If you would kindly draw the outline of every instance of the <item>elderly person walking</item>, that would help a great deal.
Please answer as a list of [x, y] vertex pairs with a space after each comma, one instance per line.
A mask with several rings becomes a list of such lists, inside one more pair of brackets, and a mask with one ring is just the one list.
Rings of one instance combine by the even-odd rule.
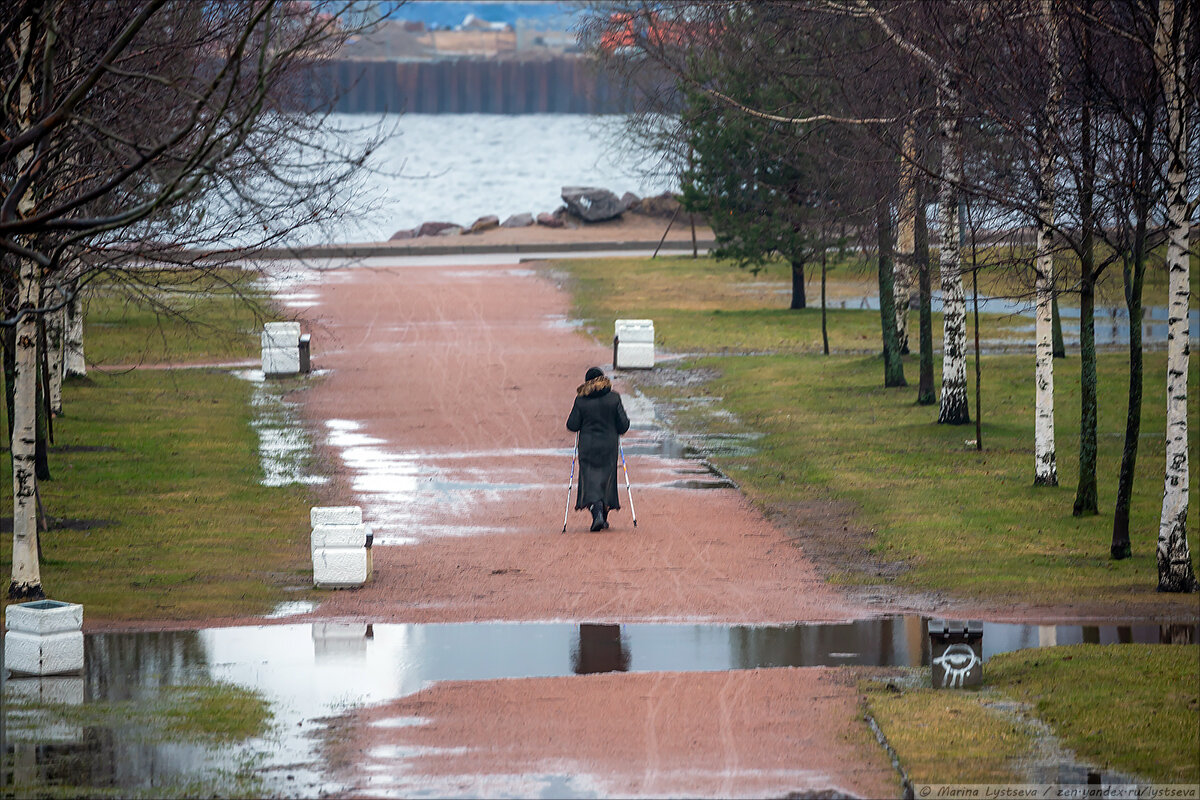
[[608, 528], [607, 516], [609, 512], [620, 508], [617, 474], [617, 464], [621, 435], [628, 431], [630, 424], [619, 394], [612, 390], [611, 382], [598, 367], [592, 367], [585, 373], [585, 382], [577, 388], [577, 395], [566, 423], [567, 430], [578, 433], [579, 478], [575, 506], [576, 510], [588, 509], [592, 514], [591, 532]]

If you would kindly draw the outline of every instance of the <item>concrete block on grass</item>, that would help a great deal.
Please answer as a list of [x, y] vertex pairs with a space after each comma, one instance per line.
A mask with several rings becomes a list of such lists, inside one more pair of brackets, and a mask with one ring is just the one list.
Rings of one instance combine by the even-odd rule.
[[649, 369], [654, 367], [654, 324], [652, 320], [644, 319], [618, 319], [615, 323], [614, 348], [614, 369]]

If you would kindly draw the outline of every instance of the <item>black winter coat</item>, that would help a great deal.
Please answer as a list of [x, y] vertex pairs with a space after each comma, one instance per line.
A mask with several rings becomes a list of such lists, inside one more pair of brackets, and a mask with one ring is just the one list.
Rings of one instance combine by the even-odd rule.
[[630, 424], [619, 394], [611, 390], [611, 381], [602, 375], [579, 386], [574, 404], [566, 423], [568, 430], [579, 433], [578, 446], [579, 475], [575, 509], [586, 509], [596, 502], [602, 502], [607, 510], [620, 509], [617, 470], [620, 436], [628, 431]]

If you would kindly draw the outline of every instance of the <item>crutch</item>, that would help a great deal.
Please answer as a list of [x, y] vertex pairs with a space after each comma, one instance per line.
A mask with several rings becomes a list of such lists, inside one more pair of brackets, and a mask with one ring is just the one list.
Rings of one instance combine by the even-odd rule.
[[573, 450], [571, 466], [571, 474], [567, 485], [566, 500], [566, 507], [564, 511], [564, 521], [562, 533], [566, 534], [567, 521], [569, 514], [571, 489], [573, 482], [578, 445], [578, 436]]
[[628, 496], [629, 497], [630, 509], [634, 527], [637, 528], [637, 520], [630, 485], [627, 466], [623, 449], [623, 445], [619, 445], [622, 464], [625, 476]]

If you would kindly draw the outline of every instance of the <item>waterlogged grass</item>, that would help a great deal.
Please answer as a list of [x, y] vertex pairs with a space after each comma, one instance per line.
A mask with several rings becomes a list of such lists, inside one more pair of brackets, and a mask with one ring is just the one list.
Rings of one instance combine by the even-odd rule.
[[[875, 532], [872, 548], [876, 555], [908, 566], [895, 580], [913, 589], [1000, 602], [1110, 604], [1126, 613], [1152, 613], [1173, 608], [1194, 613], [1195, 598], [1157, 594], [1154, 548], [1161, 500], [1164, 447], [1165, 388], [1150, 376], [1165, 375], [1165, 354], [1147, 354], [1145, 407], [1131, 519], [1134, 558], [1121, 561], [1110, 560], [1111, 510], [1123, 443], [1126, 368], [1120, 355], [1100, 355], [1099, 475], [1103, 515], [1073, 518], [1078, 426], [1070, 411], [1079, 407], [1078, 374], [1060, 367], [1056, 372], [1059, 487], [1035, 488], [1032, 484], [1032, 366], [1027, 356], [993, 356], [984, 360], [983, 452], [974, 449], [975, 427], [936, 425], [937, 408], [914, 405], [915, 389], [884, 389], [879, 358], [775, 356], [701, 359], [695, 365], [720, 372], [703, 390], [720, 397], [737, 422], [718, 421], [765, 434], [751, 456], [717, 456], [718, 465], [735, 476], [749, 497], [766, 508], [781, 507], [794, 498], [829, 497], [852, 502], [862, 524]], [[843, 580], [871, 583], [876, 577], [859, 573], [848, 563]], [[709, 429], [701, 414], [688, 422]], [[1193, 404], [1192, 425], [1200, 424]]]
[[[246, 616], [264, 613], [282, 598], [282, 585], [306, 585], [308, 558], [305, 536], [309, 498], [304, 487], [264, 487], [256, 434], [251, 428], [250, 384], [223, 372], [203, 370], [147, 370], [107, 376], [94, 370], [87, 381], [67, 383], [64, 399], [65, 416], [55, 422], [56, 445], [50, 455], [53, 480], [41, 484], [42, 501], [49, 516], [73, 521], [80, 530], [56, 529], [42, 534], [42, 582], [47, 595], [84, 604], [89, 619], [198, 619], [211, 616]], [[2, 544], [4, 559], [10, 559], [11, 536]], [[0, 473], [9, 481], [9, 461], [4, 458]]]
[[[774, 350], [774, 354], [697, 357], [684, 365], [718, 376], [700, 386], [645, 389], [657, 398], [678, 403], [674, 422], [687, 432], [761, 434], [751, 455], [716, 455], [715, 462], [737, 479], [747, 495], [773, 517], [798, 499], [837, 499], [856, 508], [858, 524], [874, 533], [870, 545], [876, 556], [905, 566], [897, 580], [909, 588], [1001, 603], [1102, 604], [1126, 614], [1195, 614], [1195, 598], [1156, 594], [1155, 544], [1162, 493], [1165, 403], [1165, 354], [1146, 354], [1144, 407], [1132, 515], [1133, 559], [1116, 562], [1109, 558], [1113, 503], [1123, 441], [1128, 376], [1126, 358], [1119, 352], [1099, 356], [1099, 480], [1102, 515], [1075, 519], [1071, 513], [1078, 473], [1079, 359], [1055, 362], [1059, 487], [1033, 488], [1033, 362], [1030, 354], [983, 357], [983, 452], [965, 443], [976, 438], [974, 426], [937, 426], [937, 407], [916, 407], [917, 356], [904, 359], [910, 388], [883, 389], [877, 311], [845, 311], [831, 319], [831, 342], [847, 350], [866, 349], [873, 355], [813, 355], [814, 331], [819, 343], [819, 312], [752, 310], [737, 286], [751, 278], [717, 262], [679, 258], [659, 261], [563, 262], [556, 267], [571, 274], [577, 312], [604, 342], [615, 316], [653, 317], [660, 346], [685, 354]], [[879, 580], [852, 561], [825, 566], [842, 581], [864, 583]], [[970, 406], [976, 415], [973, 364], [968, 362]], [[1190, 404], [1191, 426], [1200, 425], [1200, 404]], [[1200, 390], [1193, 367], [1191, 392]], [[1196, 531], [1194, 503], [1190, 527]]]
[[7, 698], [6, 705], [11, 716], [10, 725], [19, 732], [25, 719], [36, 717], [43, 723], [60, 724], [76, 727], [120, 728], [127, 730], [134, 739], [147, 742], [162, 741], [198, 741], [220, 744], [238, 742], [265, 735], [271, 726], [273, 714], [266, 700], [253, 691], [227, 684], [201, 684], [161, 687], [147, 699], [112, 702], [89, 702], [77, 705], [28, 701], [18, 696]]
[[902, 682], [866, 682], [861, 686], [865, 703], [914, 783], [1028, 783], [1028, 765], [1039, 745], [1033, 727], [1010, 709], [1016, 708], [1048, 725], [1061, 746], [1092, 767], [1128, 774], [1154, 783], [1193, 784], [1200, 780], [1200, 730], [1195, 723], [1200, 706], [1200, 657], [1197, 646], [1132, 645], [1084, 645], [1007, 652], [990, 658], [984, 670], [985, 687], [979, 691], [950, 691], [908, 687]]
[[[41, 534], [43, 590], [50, 596], [84, 604], [88, 620], [141, 619], [201, 619], [214, 616], [249, 616], [264, 613], [285, 597], [283, 586], [308, 587], [310, 565], [305, 535], [311, 497], [304, 487], [265, 488], [250, 404], [253, 386], [224, 371], [197, 369], [104, 371], [91, 367], [88, 378], [65, 382], [63, 417], [54, 420], [54, 445], [49, 453], [52, 480], [39, 483], [41, 499], [48, 517], [69, 521], [69, 529], [57, 528]], [[90, 358], [129, 365], [144, 360], [230, 359], [245, 356], [259, 348], [257, 332], [230, 328], [234, 320], [249, 326], [254, 313], [243, 308], [237, 293], [253, 289], [243, 282], [232, 287], [210, 282], [184, 289], [214, 288], [214, 295], [194, 298], [187, 320], [128, 309], [111, 296], [92, 299], [85, 321], [85, 348]], [[0, 557], [11, 564], [11, 536], [0, 536]], [[11, 483], [11, 461], [0, 458], [0, 481]], [[11, 516], [11, 493], [3, 503], [3, 516]], [[161, 339], [162, 349], [147, 351], [144, 344]], [[198, 333], [216, 331], [220, 336], [202, 338]]]
[[[152, 748], [160, 743], [192, 745], [215, 755], [225, 749], [268, 734], [274, 719], [267, 701], [255, 692], [221, 682], [189, 685], [161, 687], [149, 694], [125, 701], [70, 704], [31, 701], [17, 693], [6, 699], [6, 716], [14, 761], [23, 765], [11, 771], [15, 796], [62, 797], [166, 797], [265, 796], [265, 786], [254, 770], [255, 754], [241, 749], [230, 767], [215, 770], [198, 765], [195, 773], [171, 782], [153, 774], [123, 770], [125, 779], [144, 780], [148, 785], [141, 789], [111, 786], [113, 760], [138, 748]], [[48, 746], [36, 760], [37, 768], [24, 765], [33, 745], [25, 743], [30, 734], [36, 741], [44, 730], [90, 731], [91, 747]], [[185, 756], [176, 753], [176, 767]]]
[[968, 691], [938, 691], [928, 688], [903, 688], [895, 682], [866, 682], [862, 688], [866, 708], [882, 731], [912, 783], [1024, 783], [1021, 767], [1034, 752], [1035, 738], [1032, 726], [1019, 718], [981, 704], [979, 694]]
[[85, 296], [85, 349], [88, 360], [97, 366], [190, 362], [252, 358], [260, 352], [259, 336], [263, 322], [278, 318], [265, 306], [263, 296], [254, 283], [259, 277], [253, 272], [225, 269], [196, 275], [178, 271], [161, 271], [137, 273], [142, 280], [137, 286], [99, 282], [90, 286]]
[[1200, 645], [1080, 645], [1003, 653], [989, 660], [985, 674], [987, 684], [1008, 696], [1029, 705], [1038, 718], [1052, 726], [1063, 744], [1082, 758], [1104, 768], [1137, 775], [1156, 783], [1195, 784], [1200, 781]]

